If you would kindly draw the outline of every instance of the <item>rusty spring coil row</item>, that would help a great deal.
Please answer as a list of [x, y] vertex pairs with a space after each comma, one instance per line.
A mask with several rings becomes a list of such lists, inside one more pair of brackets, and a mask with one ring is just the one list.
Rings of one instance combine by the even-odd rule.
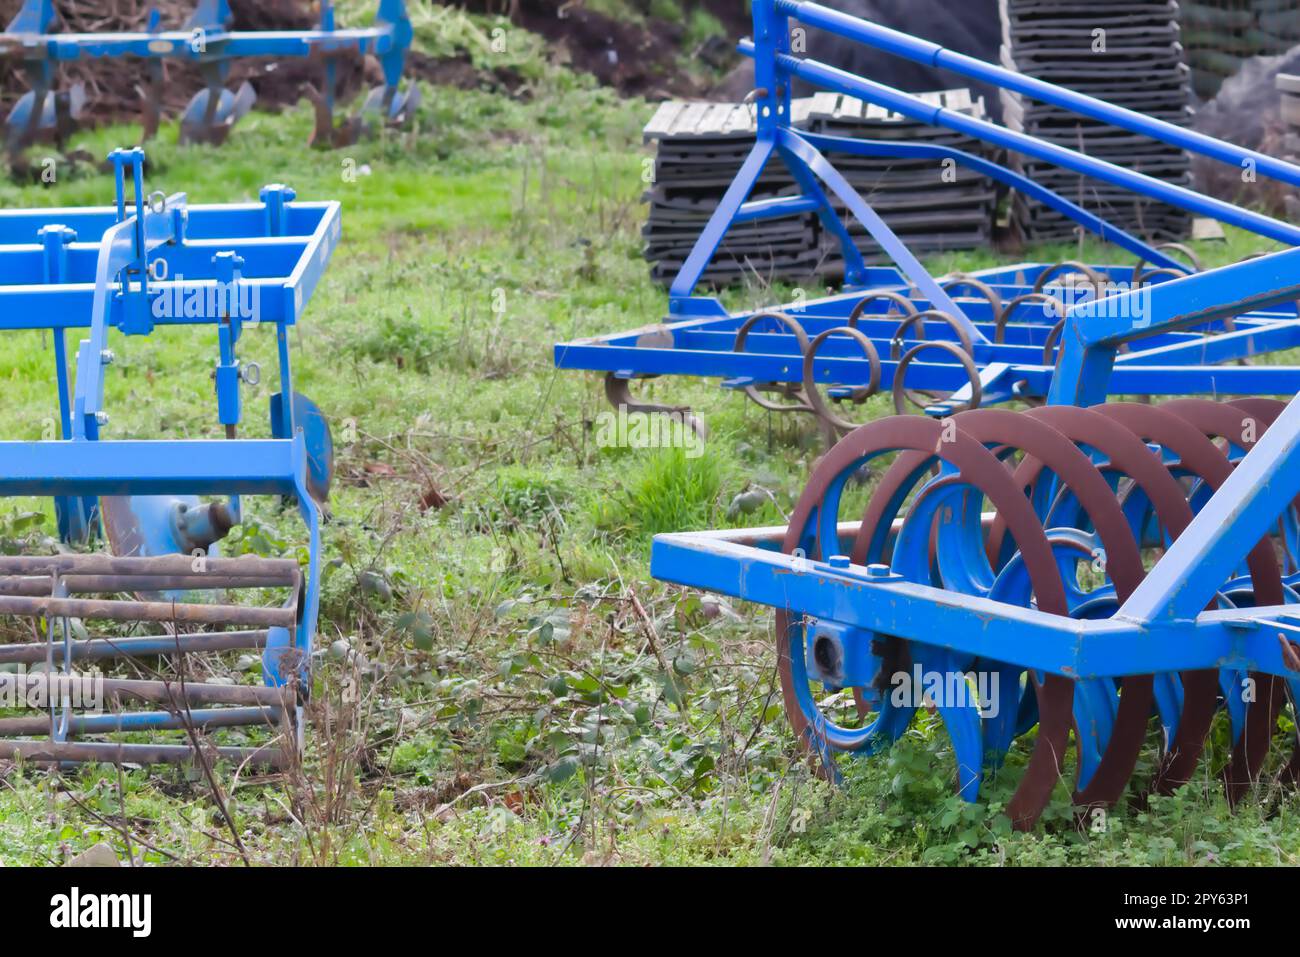
[[[1079, 618], [1110, 618], [1145, 575], [1145, 562], [1176, 537], [1283, 408], [1276, 400], [1250, 398], [1226, 403], [1186, 398], [1161, 404], [1113, 403], [1090, 408], [1050, 405], [1022, 412], [985, 408], [962, 412], [945, 421], [913, 416], [884, 418], [861, 426], [836, 445], [817, 465], [792, 517], [783, 550], [825, 560], [847, 545], [820, 541], [840, 515], [843, 492], [863, 464], [883, 454], [894, 458], [874, 491], [852, 542], [851, 559], [856, 564], [884, 563], [910, 581]], [[1212, 721], [1220, 708], [1229, 711], [1233, 742], [1230, 763], [1220, 772], [1232, 800], [1260, 777], [1286, 693], [1286, 682], [1266, 675], [1205, 671], [1074, 682], [1058, 675], [1041, 676], [1004, 662], [970, 659], [941, 649], [877, 635], [872, 648], [882, 661], [876, 687], [853, 689], [860, 721], [840, 725], [813, 695], [804, 655], [804, 622], [778, 611], [779, 666], [788, 717], [801, 740], [827, 758], [834, 752], [872, 753], [888, 746], [906, 731], [917, 708], [896, 707], [879, 688], [889, 671], [916, 666], [955, 677], [973, 672], [999, 673], [1001, 702], [992, 718], [967, 708], [938, 707], [956, 756], [959, 791], [972, 798], [991, 773], [1011, 773], [1002, 763], [1016, 738], [1038, 728], [1008, 811], [1019, 829], [1033, 826], [1061, 777], [1072, 731], [1076, 758], [1073, 799], [1082, 808], [1110, 805], [1122, 797], [1134, 772], [1154, 714], [1164, 741], [1149, 789], [1165, 794], [1191, 779], [1201, 761]], [[1298, 603], [1296, 507], [1290, 508], [1272, 537], [1257, 544], [1238, 577], [1224, 584], [1214, 605], [1221, 607]], [[1300, 774], [1300, 749], [1283, 772], [1292, 781]], [[1080, 584], [1080, 568], [1099, 570], [1090, 589]]]
[[[737, 330], [733, 351], [744, 352], [748, 335], [763, 323], [776, 323], [794, 336], [802, 359], [802, 382], [744, 386], [743, 392], [761, 408], [774, 413], [812, 413], [837, 434], [845, 434], [860, 425], [836, 412], [814, 380], [815, 360], [824, 342], [835, 335], [850, 338], [860, 347], [869, 368], [867, 384], [852, 386], [844, 400], [857, 406], [879, 392], [882, 378], [881, 358], [875, 343], [857, 327], [868, 306], [885, 301], [903, 314], [890, 339], [890, 359], [897, 362], [892, 385], [892, 396], [895, 413], [906, 414], [911, 406], [920, 410], [949, 395], [919, 392], [906, 388], [906, 369], [924, 353], [943, 353], [943, 359], [961, 367], [971, 387], [971, 398], [960, 407], [964, 411], [980, 407], [982, 392], [973, 342], [952, 314], [939, 309], [919, 310], [912, 299], [920, 293], [914, 289], [907, 295], [889, 291], [872, 292], [856, 304], [843, 326], [826, 330], [811, 339], [800, 322], [787, 312], [769, 310], [750, 315]], [[966, 292], [969, 298], [986, 299], [994, 319], [994, 343], [1004, 343], [1006, 329], [1021, 306], [1040, 304], [1044, 316], [1057, 317], [1043, 341], [1043, 365], [1054, 365], [1065, 323], [1066, 303], [1045, 291], [1053, 278], [1101, 293], [1108, 279], [1090, 265], [1069, 259], [1042, 270], [1031, 290], [1004, 302], [996, 290], [975, 277], [959, 275], [942, 284], [945, 292]], [[1192, 272], [1165, 267], [1149, 269], [1144, 261], [1134, 265], [1131, 280], [1136, 287], [1158, 278], [1179, 278]], [[952, 337], [925, 341], [925, 322], [947, 325]], [[1201, 268], [1194, 252], [1178, 243], [1165, 243], [1160, 248], [1184, 255], [1194, 268]], [[1230, 318], [1223, 323], [1227, 332], [1235, 328]], [[776, 393], [782, 398], [774, 401], [762, 393]], [[923, 340], [904, 350], [907, 340]]]

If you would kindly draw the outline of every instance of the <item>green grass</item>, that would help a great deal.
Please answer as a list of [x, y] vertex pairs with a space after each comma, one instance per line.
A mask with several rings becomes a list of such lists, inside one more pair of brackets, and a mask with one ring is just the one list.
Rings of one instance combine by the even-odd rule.
[[[150, 863], [358, 863], [1296, 863], [1300, 832], [1286, 824], [1295, 800], [1270, 787], [1232, 816], [1208, 774], [1173, 798], [1112, 812], [1103, 831], [1076, 828], [1063, 785], [1038, 832], [1012, 836], [1001, 813], [1009, 786], [993, 781], [984, 803], [966, 808], [951, 795], [952, 757], [944, 733], [925, 717], [888, 756], [843, 764], [844, 786], [832, 787], [810, 774], [781, 715], [768, 612], [666, 587], [648, 576], [649, 538], [658, 531], [779, 522], [792, 506], [821, 441], [807, 422], [769, 416], [715, 384], [674, 378], [645, 385], [650, 400], [691, 405], [712, 428], [705, 454], [596, 447], [593, 422], [606, 407], [599, 378], [553, 370], [553, 343], [659, 320], [667, 303], [640, 257], [641, 125], [649, 110], [532, 58], [536, 89], [527, 101], [442, 89], [428, 91], [417, 130], [339, 152], [307, 151], [308, 110], [249, 117], [224, 149], [178, 149], [173, 125], [150, 148], [149, 188], [188, 191], [192, 202], [252, 201], [265, 181], [289, 182], [303, 199], [341, 201], [345, 238], [294, 339], [299, 388], [326, 408], [339, 439], [338, 484], [327, 531], [320, 662], [304, 772], [267, 781], [222, 771], [218, 777], [244, 851], [237, 849], [210, 788], [190, 770], [128, 771], [95, 766], [64, 777], [35, 769], [0, 770], [0, 862], [56, 863], [100, 840]], [[216, 436], [209, 370], [217, 348], [209, 331], [183, 329], [114, 344], [120, 358], [109, 380], [110, 436]], [[6, 439], [40, 438], [53, 413], [49, 337], [24, 333], [0, 340]], [[113, 188], [106, 175], [62, 169], [54, 187], [0, 185], [3, 207], [107, 203]], [[259, 501], [233, 545], [263, 552], [296, 554], [302, 531], [294, 515]], [[265, 434], [270, 377], [246, 396], [249, 435]], [[76, 144], [98, 155], [135, 137], [133, 128], [86, 133]], [[728, 292], [731, 305], [768, 303], [791, 292], [751, 287]], [[0, 522], [0, 548], [33, 536], [30, 516]], [[271, 370], [274, 343], [254, 329], [243, 351]], [[996, 261], [984, 253], [935, 259], [933, 269], [972, 268]], [[1236, 233], [1227, 247], [1202, 250], [1220, 262], [1254, 248]], [[1031, 249], [1024, 258], [1061, 259], [1077, 249]], [[858, 411], [885, 414], [882, 399]]]

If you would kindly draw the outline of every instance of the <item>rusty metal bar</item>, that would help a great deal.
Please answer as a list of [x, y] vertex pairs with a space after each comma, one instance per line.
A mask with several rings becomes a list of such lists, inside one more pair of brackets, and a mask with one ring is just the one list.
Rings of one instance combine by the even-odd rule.
[[[56, 742], [20, 740], [16, 741], [0, 741], [0, 758], [11, 760], [21, 759], [32, 763], [97, 762], [112, 764], [184, 764], [194, 757], [194, 749], [189, 745], [128, 744], [113, 742]], [[264, 768], [279, 770], [289, 766], [291, 755], [284, 745], [275, 744], [255, 748], [241, 747], [219, 747], [207, 749], [216, 753], [220, 758]]]
[[[240, 631], [123, 638], [100, 637], [72, 642], [72, 661], [140, 657], [154, 657], [177, 653], [203, 653], [242, 650], [259, 650], [265, 647], [268, 633], [264, 630]], [[0, 646], [0, 664], [35, 664], [46, 660], [48, 647], [45, 642]], [[55, 643], [53, 649], [53, 660], [60, 665], [63, 661], [63, 643]]]
[[[299, 582], [286, 576], [282, 580], [253, 576], [209, 575], [191, 577], [170, 576], [70, 575], [62, 579], [68, 591], [74, 594], [101, 594], [131, 592], [154, 592], [172, 590], [206, 591], [248, 588], [253, 589], [284, 587], [295, 587]], [[34, 597], [50, 594], [53, 588], [54, 576], [0, 576], [0, 595]]]
[[125, 700], [136, 700], [176, 707], [183, 705], [187, 707], [218, 704], [261, 706], [288, 709], [296, 705], [291, 689], [244, 685], [225, 685], [185, 682], [183, 686], [179, 681], [163, 681], [132, 679], [104, 679], [102, 681], [102, 691], [106, 702], [120, 703]]
[[222, 624], [247, 627], [293, 627], [298, 619], [295, 607], [263, 608], [228, 605], [86, 599], [69, 599], [49, 597], [0, 596], [0, 614], [34, 618], [74, 618], [99, 620], [177, 622], [197, 624]]
[[301, 570], [295, 561], [286, 559], [268, 559], [250, 556], [235, 558], [205, 558], [200, 566], [202, 570], [195, 570], [196, 559], [185, 555], [171, 555], [152, 557], [116, 557], [99, 554], [66, 554], [49, 556], [0, 556], [0, 575], [30, 576], [35, 575], [99, 575], [203, 577], [209, 575], [226, 575], [242, 577], [264, 577], [287, 581], [290, 575], [294, 584], [301, 578]]

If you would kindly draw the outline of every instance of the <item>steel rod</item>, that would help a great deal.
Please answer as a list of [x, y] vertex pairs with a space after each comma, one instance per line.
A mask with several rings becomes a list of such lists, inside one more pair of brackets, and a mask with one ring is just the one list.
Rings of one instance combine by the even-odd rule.
[[66, 554], [50, 556], [0, 556], [0, 574], [21, 576], [58, 574], [65, 575], [163, 576], [201, 578], [210, 575], [224, 575], [244, 577], [264, 577], [278, 581], [297, 581], [302, 574], [296, 561], [284, 559], [268, 559], [249, 556], [237, 558], [205, 558], [200, 561], [188, 555], [171, 555], [152, 557], [117, 557], [99, 554]]
[[[189, 745], [158, 745], [97, 742], [0, 741], [0, 758], [38, 763], [85, 762], [99, 762], [111, 764], [183, 764], [194, 758], [194, 749]], [[218, 747], [210, 749], [220, 758], [244, 764], [273, 769], [282, 769], [288, 766], [291, 757], [285, 747], [277, 744], [254, 748], [240, 747]]]
[[291, 689], [244, 685], [222, 685], [207, 683], [168, 681], [104, 678], [101, 686], [104, 698], [108, 701], [137, 700], [170, 706], [237, 705], [276, 707], [283, 709], [295, 706], [294, 695]]
[[[783, 74], [798, 77], [822, 88], [851, 95], [926, 124], [947, 128], [976, 138], [1119, 186], [1200, 215], [1204, 215], [1290, 245], [1300, 245], [1300, 229], [1272, 218], [1255, 213], [1168, 182], [1007, 129], [994, 123], [965, 116], [926, 103], [917, 97], [816, 61], [780, 54], [776, 57]], [[745, 55], [755, 56], [752, 42], [742, 41], [737, 48]]]
[[[156, 657], [177, 653], [209, 653], [239, 650], [260, 650], [266, 646], [268, 632], [264, 630], [240, 631], [123, 638], [98, 637], [71, 643], [71, 657], [73, 661], [124, 658]], [[46, 660], [48, 647], [45, 642], [36, 643], [0, 645], [0, 664], [35, 664]], [[55, 644], [53, 648], [53, 660], [60, 665], [63, 661], [63, 644]]]
[[947, 70], [1071, 110], [1082, 115], [1239, 167], [1249, 162], [1260, 173], [1293, 185], [1300, 185], [1300, 167], [1253, 150], [1242, 148], [1200, 133], [945, 48], [938, 44], [846, 14], [817, 3], [775, 0], [776, 10], [809, 26], [827, 31], [910, 61]]
[[176, 622], [207, 624], [222, 624], [253, 627], [294, 627], [297, 617], [296, 608], [260, 608], [228, 605], [82, 599], [66, 599], [47, 597], [0, 596], [0, 614], [36, 618], [60, 618], [67, 617], [98, 620]]
[[[128, 592], [150, 592], [172, 590], [206, 591], [248, 588], [293, 587], [298, 582], [285, 576], [278, 579], [267, 577], [218, 575], [182, 576], [69, 575], [61, 579], [68, 592], [75, 594], [106, 594]], [[53, 588], [54, 576], [0, 576], [0, 595], [36, 597], [50, 594]]]
[[[97, 734], [163, 730], [183, 730], [190, 726], [199, 729], [226, 727], [259, 726], [277, 727], [285, 724], [287, 713], [279, 708], [240, 707], [191, 710], [179, 715], [168, 711], [132, 712], [71, 716], [67, 730], [72, 734]], [[0, 737], [39, 735], [49, 732], [50, 722], [49, 717], [0, 718]]]

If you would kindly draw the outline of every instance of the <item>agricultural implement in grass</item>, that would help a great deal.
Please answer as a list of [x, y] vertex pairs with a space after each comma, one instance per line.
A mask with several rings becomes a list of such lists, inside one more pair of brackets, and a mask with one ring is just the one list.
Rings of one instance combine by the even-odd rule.
[[[320, 510], [332, 477], [332, 441], [321, 410], [294, 390], [289, 338], [341, 235], [337, 203], [300, 203], [285, 185], [266, 186], [256, 204], [190, 206], [185, 195], [145, 194], [140, 149], [112, 153], [118, 199], [114, 207], [0, 212], [0, 330], [45, 330], [52, 338], [58, 404], [41, 441], [0, 441], [0, 496], [53, 498], [61, 537], [75, 548], [56, 555], [0, 556], [0, 616], [30, 622], [29, 641], [0, 644], [2, 707], [42, 704], [45, 714], [0, 718], [0, 756], [46, 762], [94, 760], [140, 764], [189, 760], [203, 730], [245, 725], [267, 729], [261, 745], [220, 747], [215, 753], [233, 761], [280, 767], [294, 755], [319, 602]], [[213, 378], [221, 438], [190, 440], [109, 439], [104, 383], [115, 358], [110, 337], [146, 337], [164, 326], [214, 326], [219, 344]], [[308, 530], [307, 569], [294, 560], [221, 556], [221, 541], [244, 514], [243, 496], [266, 495], [295, 501]], [[238, 357], [241, 339], [267, 329], [276, 333], [280, 391], [270, 398], [271, 439], [242, 438], [242, 390], [260, 382], [260, 369]], [[262, 651], [263, 688], [207, 679], [215, 652]], [[88, 677], [84, 670], [115, 658], [146, 677]], [[75, 354], [75, 381], [69, 378], [65, 337], [70, 329], [87, 330]], [[172, 740], [141, 742], [140, 734], [171, 730]], [[85, 551], [84, 545], [103, 539], [108, 551]]]
[[[1019, 829], [1033, 826], [1072, 762], [1074, 804], [1092, 810], [1120, 801], [1132, 779], [1154, 720], [1160, 753], [1142, 787], [1164, 794], [1189, 781], [1214, 755], [1205, 742], [1219, 720], [1232, 746], [1218, 771], [1234, 801], [1274, 768], [1289, 782], [1300, 778], [1300, 748], [1288, 760], [1270, 764], [1270, 748], [1288, 697], [1295, 710], [1300, 678], [1300, 399], [1284, 402], [1256, 396], [1220, 402], [1188, 397], [1155, 405], [1104, 400], [1118, 388], [1127, 356], [1153, 339], [1250, 313], [1286, 308], [1300, 296], [1300, 249], [1075, 303], [1067, 311], [1058, 360], [1042, 406], [1025, 411], [973, 408], [940, 419], [893, 416], [849, 432], [816, 466], [786, 528], [662, 535], [654, 543], [652, 571], [659, 578], [773, 606], [786, 713], [799, 738], [831, 767], [835, 753], [878, 754], [898, 741], [921, 709], [936, 711], [950, 739], [960, 796], [975, 801], [994, 776], [1015, 784], [1007, 809]], [[854, 35], [878, 30], [818, 7], [759, 1], [754, 5], [762, 42], [782, 44], [788, 17]], [[868, 462], [881, 469], [860, 519], [844, 514], [846, 495]], [[774, 90], [804, 68], [783, 53], [762, 80]], [[1283, 382], [1266, 380], [1260, 392], [1279, 392]], [[1272, 170], [1294, 181], [1300, 172], [1287, 167]]]
[[[129, 58], [142, 61], [142, 98], [144, 138], [152, 137], [160, 125], [165, 62], [178, 61], [196, 64], [206, 85], [189, 102], [181, 118], [181, 142], [223, 143], [234, 124], [251, 110], [257, 95], [246, 81], [236, 91], [226, 88], [233, 61], [251, 58], [305, 58], [321, 64], [321, 86], [305, 89], [317, 114], [312, 144], [346, 146], [377, 125], [403, 125], [414, 113], [420, 101], [419, 86], [399, 87], [413, 33], [403, 0], [380, 0], [374, 26], [354, 29], [336, 28], [333, 2], [320, 3], [320, 22], [316, 30], [228, 31], [231, 13], [227, 0], [200, 0], [187, 22], [178, 29], [164, 29], [157, 9], [152, 10], [146, 31], [135, 33], [51, 33], [57, 15], [52, 0], [27, 0], [0, 37], [0, 58], [21, 67], [31, 86], [6, 119], [6, 145], [12, 157], [40, 139], [62, 142], [74, 129], [86, 103], [84, 87], [56, 90], [58, 64], [100, 58]], [[369, 92], [359, 114], [337, 123], [334, 116], [339, 93], [338, 58], [349, 55], [374, 55], [382, 66], [384, 85]]]
[[[799, 131], [791, 123], [790, 86], [796, 79], [1101, 180], [1154, 202], [1171, 204], [1289, 246], [1300, 244], [1299, 227], [931, 103], [791, 52], [789, 23], [836, 33], [888, 53], [938, 66], [1293, 185], [1300, 185], [1300, 168], [951, 51], [813, 3], [763, 0], [754, 4], [755, 39], [740, 45], [755, 60], [757, 141], [671, 286], [667, 320], [629, 332], [557, 344], [556, 366], [604, 372], [609, 401], [633, 409], [686, 412], [633, 399], [630, 381], [667, 375], [717, 377], [769, 410], [813, 413], [836, 435], [855, 425], [847, 411], [880, 390], [892, 390], [897, 412], [916, 405], [935, 415], [1014, 400], [1041, 402], [1048, 392], [1068, 309], [1080, 302], [1136, 288], [1143, 294], [1121, 300], [1143, 313], [1158, 286], [1201, 271], [1194, 254], [1178, 243], [1149, 243], [988, 158], [933, 144], [853, 139]], [[825, 156], [832, 153], [932, 163], [936, 190], [944, 189], [943, 170], [952, 164], [970, 167], [1067, 215], [1084, 230], [1135, 257], [1132, 265], [1026, 264], [934, 278]], [[1127, 347], [1109, 380], [1112, 395], [1293, 394], [1300, 390], [1300, 369], [1246, 365], [1250, 357], [1300, 345], [1295, 303], [1266, 308], [1245, 303], [1194, 329], [1170, 330]], [[716, 298], [694, 294], [699, 280], [731, 226], [812, 212], [839, 240], [845, 266], [845, 293], [730, 314]], [[801, 190], [798, 196], [748, 201], [753, 186], [768, 162], [784, 162]], [[848, 208], [895, 265], [868, 267], [833, 203]]]

